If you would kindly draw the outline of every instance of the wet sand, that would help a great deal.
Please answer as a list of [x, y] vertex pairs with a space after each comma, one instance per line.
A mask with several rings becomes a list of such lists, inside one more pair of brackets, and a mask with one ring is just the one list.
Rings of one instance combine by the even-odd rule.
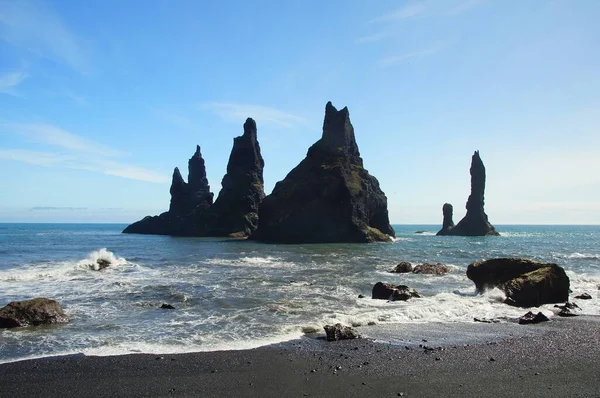
[[248, 350], [169, 355], [138, 354], [104, 357], [69, 356], [22, 361], [0, 365], [0, 397], [75, 396], [106, 397], [325, 397], [428, 397], [457, 396], [498, 397], [505, 396], [600, 397], [600, 317], [581, 316], [576, 318], [554, 318], [549, 322], [537, 325], [493, 324], [467, 324], [421, 327], [383, 326], [362, 329], [363, 333], [377, 339], [363, 339], [328, 343], [321, 338], [308, 337], [288, 343]]

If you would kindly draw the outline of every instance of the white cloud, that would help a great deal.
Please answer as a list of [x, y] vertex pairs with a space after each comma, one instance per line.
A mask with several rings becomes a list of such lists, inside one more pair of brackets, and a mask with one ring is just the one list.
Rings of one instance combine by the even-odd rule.
[[16, 90], [17, 86], [25, 80], [28, 76], [28, 74], [21, 72], [11, 72], [0, 76], [0, 93], [3, 93], [17, 96], [19, 95]]
[[421, 50], [412, 52], [408, 52], [403, 54], [393, 56], [389, 56], [381, 59], [377, 62], [380, 66], [387, 67], [407, 62], [408, 61], [425, 57], [433, 55], [437, 53], [442, 50], [446, 46], [440, 44]]
[[423, 3], [416, 3], [410, 4], [373, 19], [368, 22], [371, 23], [377, 23], [395, 21], [406, 19], [413, 17], [420, 14], [425, 11], [426, 7]]
[[124, 153], [102, 144], [63, 130], [53, 125], [41, 124], [29, 124], [9, 123], [0, 125], [0, 132], [22, 135], [34, 142], [56, 148], [61, 152], [48, 152], [33, 150], [0, 148], [0, 159], [14, 161], [46, 167], [60, 167], [93, 172], [135, 180], [157, 183], [162, 183], [170, 181], [168, 176], [130, 164], [115, 161], [111, 158], [125, 155]]
[[357, 44], [361, 44], [375, 42], [383, 40], [388, 38], [392, 36], [391, 32], [383, 31], [377, 33], [361, 37], [355, 40], [356, 45]]
[[467, 0], [457, 4], [450, 10], [450, 14], [456, 15], [469, 10], [482, 4], [487, 0]]
[[67, 27], [57, 13], [46, 5], [24, 0], [19, 1], [0, 1], [0, 39], [14, 46], [25, 49], [37, 55], [54, 61], [67, 66], [81, 73], [90, 73], [91, 65], [87, 55], [87, 48]]
[[211, 102], [200, 106], [201, 109], [210, 110], [225, 120], [242, 123], [246, 118], [250, 117], [256, 120], [257, 124], [273, 124], [281, 127], [290, 128], [300, 124], [305, 126], [307, 122], [304, 118], [269, 107], [257, 105], [242, 104]]
[[197, 123], [196, 123], [190, 118], [178, 112], [170, 110], [160, 108], [150, 107], [151, 111], [156, 117], [173, 125], [180, 127], [184, 129], [194, 129], [198, 127]]
[[19, 149], [0, 149], [0, 159], [15, 161], [41, 166], [49, 166], [61, 163], [69, 159], [68, 157], [54, 153]]
[[88, 139], [59, 128], [55, 126], [46, 124], [34, 124], [30, 123], [26, 124], [18, 123], [5, 123], [0, 125], [0, 131], [2, 131], [19, 134], [25, 136], [31, 141], [36, 143], [45, 144], [73, 151], [109, 157], [116, 157], [123, 156], [124, 153], [97, 142]]

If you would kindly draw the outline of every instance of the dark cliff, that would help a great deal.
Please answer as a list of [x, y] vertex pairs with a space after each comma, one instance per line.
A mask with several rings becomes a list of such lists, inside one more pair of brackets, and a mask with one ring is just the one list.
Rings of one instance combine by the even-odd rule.
[[386, 197], [380, 188], [377, 179], [369, 174], [363, 166], [347, 107], [339, 111], [329, 102], [326, 106], [322, 138], [309, 148], [306, 158], [281, 181], [277, 183], [272, 193], [265, 198], [259, 208], [259, 227], [250, 238], [260, 241], [289, 243], [389, 241], [395, 234], [389, 222]]

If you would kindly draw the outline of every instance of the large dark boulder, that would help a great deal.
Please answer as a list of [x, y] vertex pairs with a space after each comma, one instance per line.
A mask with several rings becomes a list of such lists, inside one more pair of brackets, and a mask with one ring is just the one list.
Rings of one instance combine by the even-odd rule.
[[327, 325], [323, 327], [326, 333], [326, 337], [327, 341], [334, 341], [361, 338], [361, 335], [354, 329], [348, 326], [345, 326], [339, 323], [333, 325]]
[[380, 299], [394, 301], [398, 300], [402, 301], [406, 301], [412, 298], [419, 298], [421, 297], [418, 292], [414, 289], [412, 289], [405, 285], [395, 285], [388, 283], [378, 282], [373, 286], [372, 293], [372, 299]]
[[188, 183], [185, 182], [178, 168], [174, 169], [170, 191], [171, 197], [169, 210], [157, 216], [147, 216], [123, 229], [123, 233], [148, 234], [182, 236], [195, 236], [195, 214], [209, 207], [213, 202], [213, 194], [210, 189], [206, 175], [205, 163], [200, 151], [200, 147], [198, 145], [194, 154], [188, 161]]
[[467, 212], [465, 216], [457, 225], [452, 227], [452, 206], [446, 203], [443, 208], [444, 216], [444, 223], [442, 228], [436, 235], [469, 236], [498, 236], [499, 234], [488, 220], [488, 217], [484, 210], [484, 198], [486, 178], [485, 167], [479, 155], [479, 151], [475, 151], [472, 160], [470, 169], [471, 179], [471, 192], [466, 205]]
[[393, 269], [389, 272], [396, 273], [409, 273], [413, 271], [413, 267], [411, 263], [410, 262], [402, 261]]
[[225, 236], [246, 237], [256, 230], [258, 223], [258, 211], [260, 203], [265, 198], [263, 175], [264, 163], [257, 138], [257, 128], [254, 119], [248, 118], [244, 124], [244, 135], [235, 138], [232, 150], [227, 167], [227, 172], [222, 180], [222, 188], [214, 204], [204, 211], [198, 212], [196, 220], [196, 236]]
[[570, 281], [563, 268], [554, 263], [543, 263], [527, 259], [513, 258], [498, 258], [470, 264], [467, 269], [467, 277], [475, 283], [477, 291], [481, 292], [488, 288], [496, 287], [504, 291], [507, 297], [506, 303], [521, 307], [536, 307], [543, 304], [564, 302], [568, 300]]
[[439, 263], [433, 264], [426, 263], [415, 266], [412, 272], [416, 274], [442, 275], [445, 275], [449, 270], [447, 266], [443, 264]]
[[0, 309], [0, 328], [7, 328], [33, 326], [45, 324], [68, 323], [69, 320], [58, 302], [54, 300], [45, 298], [37, 298], [29, 300], [12, 302]]
[[395, 234], [389, 222], [386, 197], [380, 188], [377, 179], [369, 174], [363, 166], [347, 107], [339, 111], [329, 102], [326, 106], [322, 138], [309, 148], [306, 158], [281, 181], [277, 183], [272, 193], [265, 198], [259, 208], [259, 227], [250, 238], [266, 242], [295, 243], [346, 242], [359, 242], [390, 241]]

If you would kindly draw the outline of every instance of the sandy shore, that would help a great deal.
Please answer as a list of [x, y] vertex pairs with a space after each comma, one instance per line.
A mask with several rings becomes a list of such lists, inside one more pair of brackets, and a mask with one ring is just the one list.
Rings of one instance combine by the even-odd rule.
[[[153, 355], [141, 354], [106, 357], [69, 356], [24, 361], [0, 365], [0, 397], [70, 396], [111, 397], [165, 397], [169, 396], [210, 397], [370, 397], [510, 396], [569, 397], [600, 397], [600, 317], [581, 316], [577, 318], [553, 318], [551, 322], [538, 325], [492, 324], [469, 324], [406, 329], [398, 325], [386, 334], [393, 344], [365, 339], [327, 343], [323, 339], [307, 338], [284, 344], [250, 350], [171, 355]], [[381, 339], [383, 327], [363, 330]], [[467, 337], [471, 343], [466, 344], [463, 338], [470, 333], [475, 337]]]

